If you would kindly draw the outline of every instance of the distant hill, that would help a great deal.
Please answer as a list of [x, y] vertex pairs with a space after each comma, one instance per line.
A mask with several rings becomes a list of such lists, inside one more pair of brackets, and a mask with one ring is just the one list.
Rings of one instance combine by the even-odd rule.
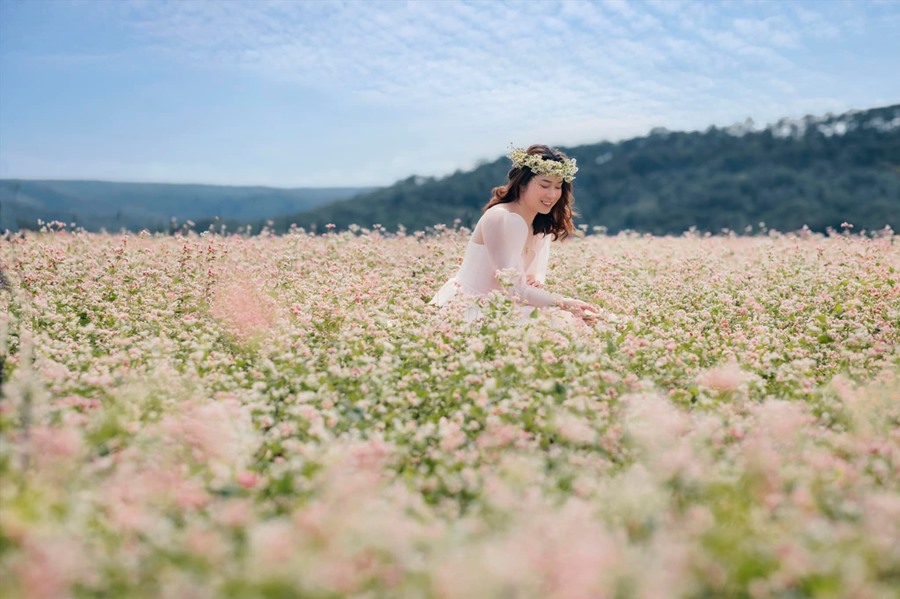
[[308, 188], [284, 189], [265, 187], [202, 185], [192, 184], [124, 183], [92, 181], [64, 181], [0, 179], [0, 230], [36, 227], [38, 219], [48, 222], [56, 220], [69, 224], [73, 222], [88, 230], [166, 230], [174, 217], [180, 224], [191, 219], [203, 227], [217, 218], [232, 225], [262, 221], [307, 210], [332, 202], [346, 199], [362, 193], [371, 192], [375, 188]]
[[[646, 136], [614, 143], [606, 142], [563, 149], [580, 164], [575, 187], [577, 224], [604, 227], [609, 231], [633, 230], [657, 234], [680, 233], [693, 227], [700, 231], [718, 232], [725, 228], [740, 232], [749, 226], [788, 231], [807, 226], [818, 232], [850, 221], [856, 229], [900, 228], [900, 104], [881, 108], [793, 120], [784, 119], [759, 130], [750, 122], [723, 128], [711, 127], [703, 132], [675, 132], [656, 128]], [[439, 178], [412, 176], [384, 188], [310, 188], [290, 189], [196, 185], [0, 179], [0, 229], [34, 228], [38, 220], [74, 223], [89, 230], [168, 230], [173, 217], [179, 224], [191, 219], [201, 231], [214, 222], [225, 222], [229, 230], [250, 223], [257, 232], [266, 221], [274, 220], [276, 231], [286, 231], [291, 224], [322, 231], [329, 222], [344, 230], [353, 223], [367, 228], [377, 223], [392, 231], [402, 224], [409, 230], [422, 230], [440, 223], [473, 226], [493, 187], [505, 181], [509, 163], [505, 156], [470, 171]]]
[[[577, 223], [605, 227], [612, 233], [627, 229], [657, 234], [680, 233], [694, 227], [701, 231], [719, 232], [724, 228], [740, 232], [763, 221], [769, 229], [792, 231], [807, 225], [817, 232], [849, 222], [859, 229], [900, 228], [900, 104], [881, 108], [793, 120], [783, 119], [758, 131], [750, 122], [724, 128], [711, 127], [704, 132], [674, 132], [656, 128], [647, 136], [614, 143], [606, 142], [562, 149], [578, 160], [579, 170], [575, 184]], [[413, 177], [357, 197], [276, 219], [277, 229], [284, 230], [292, 223], [321, 231], [328, 222], [341, 229], [353, 224], [369, 227], [377, 223], [392, 231], [402, 224], [410, 230], [420, 230], [437, 223], [474, 225], [493, 187], [505, 181], [509, 163], [505, 157], [467, 172], [459, 172], [441, 179]]]

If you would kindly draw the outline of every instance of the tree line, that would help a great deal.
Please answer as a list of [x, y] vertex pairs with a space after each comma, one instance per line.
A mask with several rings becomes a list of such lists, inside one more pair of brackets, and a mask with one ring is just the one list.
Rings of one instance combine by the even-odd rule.
[[[900, 104], [886, 107], [825, 117], [808, 117], [795, 121], [783, 120], [758, 131], [749, 123], [723, 128], [712, 127], [702, 132], [673, 132], [656, 128], [645, 137], [561, 149], [578, 160], [579, 170], [575, 183], [577, 222], [590, 230], [598, 226], [611, 233], [629, 230], [659, 234], [678, 234], [691, 229], [710, 232], [759, 230], [761, 222], [769, 230], [794, 231], [805, 226], [814, 231], [838, 229], [847, 221], [858, 231], [900, 227]], [[322, 231], [329, 223], [342, 230], [353, 224], [366, 227], [378, 224], [391, 231], [402, 225], [409, 230], [423, 230], [436, 224], [473, 226], [493, 187], [505, 181], [509, 160], [502, 158], [471, 170], [438, 179], [414, 176], [357, 197], [275, 220], [275, 231], [284, 231], [292, 225]]]

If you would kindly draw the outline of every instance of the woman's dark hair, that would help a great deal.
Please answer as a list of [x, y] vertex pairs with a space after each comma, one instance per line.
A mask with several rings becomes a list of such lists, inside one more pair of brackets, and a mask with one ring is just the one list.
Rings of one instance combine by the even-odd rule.
[[[573, 211], [574, 195], [572, 189], [572, 183], [563, 180], [560, 198], [548, 214], [536, 214], [533, 223], [533, 233], [540, 233], [552, 235], [554, 240], [565, 238], [573, 232], [574, 228], [572, 220], [574, 215]], [[508, 174], [508, 180], [506, 184], [492, 189], [492, 198], [483, 208], [483, 212], [497, 204], [515, 202], [535, 175], [531, 169], [524, 167], [513, 167]], [[543, 145], [537, 144], [529, 147], [526, 153], [540, 155], [542, 159], [563, 162], [568, 160], [568, 156], [559, 150]]]

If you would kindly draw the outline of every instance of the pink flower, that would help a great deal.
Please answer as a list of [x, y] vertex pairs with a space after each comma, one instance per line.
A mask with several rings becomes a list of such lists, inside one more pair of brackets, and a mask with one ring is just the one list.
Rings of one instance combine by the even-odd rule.
[[238, 527], [243, 526], [250, 522], [252, 515], [252, 504], [249, 500], [241, 499], [229, 501], [223, 505], [220, 505], [218, 509], [215, 513], [217, 521], [226, 526], [231, 527]]
[[222, 322], [227, 329], [241, 339], [247, 341], [253, 340], [262, 336], [273, 327], [277, 319], [276, 308], [272, 300], [264, 294], [259, 285], [255, 285], [247, 279], [240, 279], [227, 284], [222, 285], [213, 296], [211, 302], [211, 313]]
[[584, 418], [568, 413], [564, 413], [557, 416], [555, 420], [555, 424], [558, 432], [563, 438], [570, 442], [578, 444], [590, 444], [596, 441], [597, 435], [596, 431], [588, 424]]
[[453, 451], [465, 443], [467, 437], [465, 433], [455, 421], [448, 423], [442, 423], [440, 430], [442, 437], [440, 445], [444, 451]]
[[237, 479], [238, 484], [242, 487], [246, 489], [250, 489], [255, 487], [259, 483], [260, 479], [259, 475], [257, 473], [245, 471], [238, 474]]
[[15, 563], [14, 573], [29, 599], [55, 599], [71, 596], [69, 590], [74, 582], [90, 580], [95, 574], [83, 546], [73, 539], [62, 537], [35, 537], [27, 538], [21, 559]]
[[748, 376], [735, 361], [730, 361], [723, 365], [712, 368], [702, 373], [696, 377], [696, 381], [703, 386], [718, 392], [731, 392], [737, 389], [748, 380]]

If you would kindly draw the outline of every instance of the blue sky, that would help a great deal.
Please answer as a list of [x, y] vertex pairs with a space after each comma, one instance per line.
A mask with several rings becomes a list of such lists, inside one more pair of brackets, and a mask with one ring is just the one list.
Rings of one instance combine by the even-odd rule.
[[900, 1], [681, 2], [676, 0], [579, 2], [308, 1], [0, 0], [0, 177], [272, 185], [281, 187], [383, 185], [411, 175], [441, 176], [505, 154], [509, 144], [545, 143], [568, 146], [644, 135], [655, 126], [687, 131], [729, 125], [751, 117], [760, 127], [779, 119], [900, 103]]

